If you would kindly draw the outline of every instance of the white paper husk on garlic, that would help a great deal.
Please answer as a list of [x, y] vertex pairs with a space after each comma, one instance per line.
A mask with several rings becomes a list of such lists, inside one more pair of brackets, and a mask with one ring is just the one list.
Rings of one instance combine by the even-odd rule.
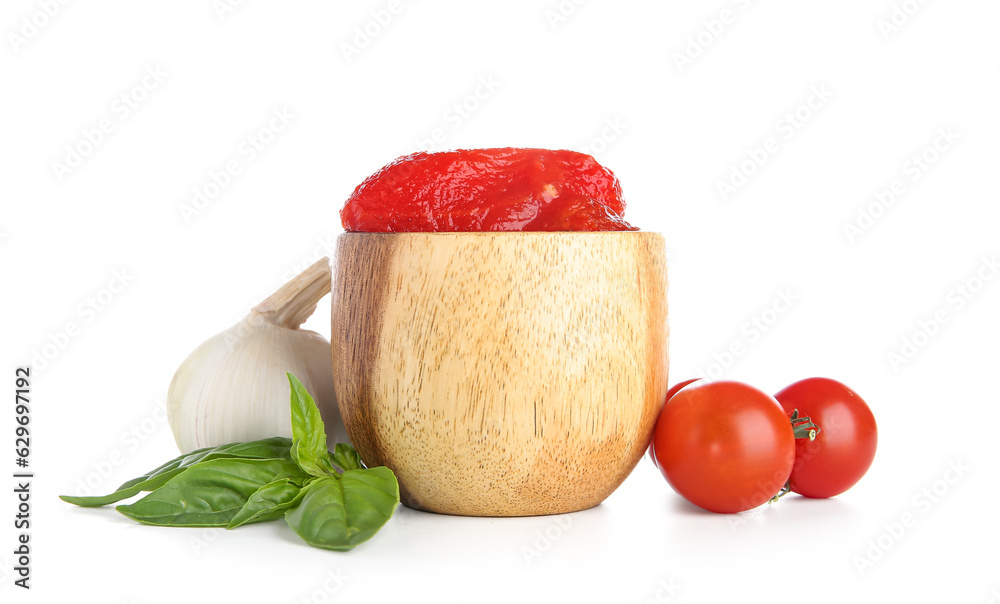
[[349, 442], [336, 402], [334, 392], [330, 343], [320, 334], [298, 328], [314, 311], [319, 300], [329, 292], [331, 275], [328, 258], [323, 258], [296, 277], [255, 308], [242, 321], [204, 342], [191, 353], [174, 375], [168, 391], [168, 421], [181, 452], [186, 453], [201, 448], [278, 436], [291, 437], [289, 372], [296, 376], [314, 398], [322, 414], [330, 450], [339, 442]]

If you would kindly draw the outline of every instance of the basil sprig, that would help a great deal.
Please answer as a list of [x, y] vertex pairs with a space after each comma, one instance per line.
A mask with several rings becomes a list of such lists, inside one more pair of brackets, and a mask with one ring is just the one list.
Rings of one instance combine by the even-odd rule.
[[274, 437], [245, 443], [233, 443], [216, 447], [204, 448], [178, 457], [149, 472], [145, 475], [125, 482], [114, 493], [104, 496], [59, 496], [65, 501], [83, 507], [96, 507], [111, 504], [131, 497], [143, 491], [154, 491], [172, 478], [194, 465], [200, 462], [223, 458], [280, 459], [291, 459], [289, 450], [293, 441], [286, 437]]
[[331, 550], [346, 551], [369, 539], [390, 519], [399, 503], [398, 483], [393, 473], [386, 467], [365, 468], [356, 450], [348, 444], [338, 443], [332, 455], [326, 448], [325, 428], [315, 402], [298, 379], [289, 373], [293, 438], [278, 437], [201, 449], [178, 457], [144, 475], [128, 481], [110, 495], [89, 497], [60, 496], [64, 501], [84, 507], [103, 506], [127, 499], [143, 492], [150, 492], [134, 503], [115, 507], [120, 513], [141, 523], [158, 526], [219, 527], [234, 528], [247, 524], [285, 518], [287, 524], [310, 545]]
[[305, 494], [297, 507], [288, 511], [285, 516], [287, 524], [310, 545], [333, 550], [348, 550], [370, 538], [392, 515], [398, 503], [398, 489], [394, 475], [387, 467], [348, 470], [336, 478], [318, 478], [302, 490]]

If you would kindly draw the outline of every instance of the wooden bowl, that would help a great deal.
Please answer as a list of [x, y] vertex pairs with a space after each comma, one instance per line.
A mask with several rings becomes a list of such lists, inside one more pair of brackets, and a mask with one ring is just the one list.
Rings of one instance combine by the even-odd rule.
[[404, 505], [440, 513], [481, 516], [519, 516], [572, 512], [598, 505], [620, 485], [644, 454], [667, 390], [668, 338], [664, 244], [661, 234], [642, 232], [506, 232], [500, 233], [349, 233], [339, 236], [333, 263], [332, 344], [335, 393], [350, 438], [367, 465], [386, 465], [397, 474]]

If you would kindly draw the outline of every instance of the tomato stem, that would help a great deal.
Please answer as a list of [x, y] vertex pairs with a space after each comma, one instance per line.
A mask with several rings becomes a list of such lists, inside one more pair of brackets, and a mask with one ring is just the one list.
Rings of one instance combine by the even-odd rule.
[[[795, 408], [789, 417], [793, 430], [794, 438], [801, 439], [807, 438], [811, 441], [815, 439], [821, 429], [819, 426], [812, 422], [811, 418], [807, 416], [801, 418]], [[770, 503], [774, 503], [791, 491], [790, 480], [782, 486], [780, 491], [769, 500]]]
[[790, 481], [786, 481], [786, 482], [782, 487], [780, 491], [769, 500], [769, 503], [774, 503], [778, 501], [782, 497], [791, 492]]
[[790, 415], [790, 419], [793, 430], [793, 434], [796, 439], [807, 438], [813, 441], [821, 430], [819, 426], [812, 422], [811, 418], [807, 416], [803, 417], [799, 417], [797, 408]]

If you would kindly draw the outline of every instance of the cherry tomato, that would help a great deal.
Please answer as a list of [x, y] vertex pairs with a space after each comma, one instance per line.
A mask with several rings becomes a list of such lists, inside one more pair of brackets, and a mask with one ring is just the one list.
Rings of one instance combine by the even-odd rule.
[[872, 465], [877, 445], [877, 426], [871, 410], [862, 398], [844, 384], [831, 379], [814, 377], [795, 382], [774, 396], [789, 415], [797, 408], [799, 416], [808, 416], [820, 429], [814, 441], [799, 438], [796, 442], [796, 457], [790, 479], [790, 490], [807, 497], [826, 498], [841, 494], [858, 482]]
[[[665, 399], [665, 402], [670, 400], [677, 392], [689, 384], [694, 382], [702, 378], [694, 378], [677, 383], [668, 389]], [[648, 448], [648, 453], [654, 465], [657, 465], [657, 461], [655, 455], [652, 440]]]
[[795, 439], [789, 418], [772, 396], [749, 385], [733, 381], [703, 382], [684, 387], [666, 403], [657, 421], [653, 441], [659, 469], [673, 489], [692, 503], [712, 512], [730, 513], [747, 510], [763, 504], [779, 492], [791, 473], [795, 451]]

